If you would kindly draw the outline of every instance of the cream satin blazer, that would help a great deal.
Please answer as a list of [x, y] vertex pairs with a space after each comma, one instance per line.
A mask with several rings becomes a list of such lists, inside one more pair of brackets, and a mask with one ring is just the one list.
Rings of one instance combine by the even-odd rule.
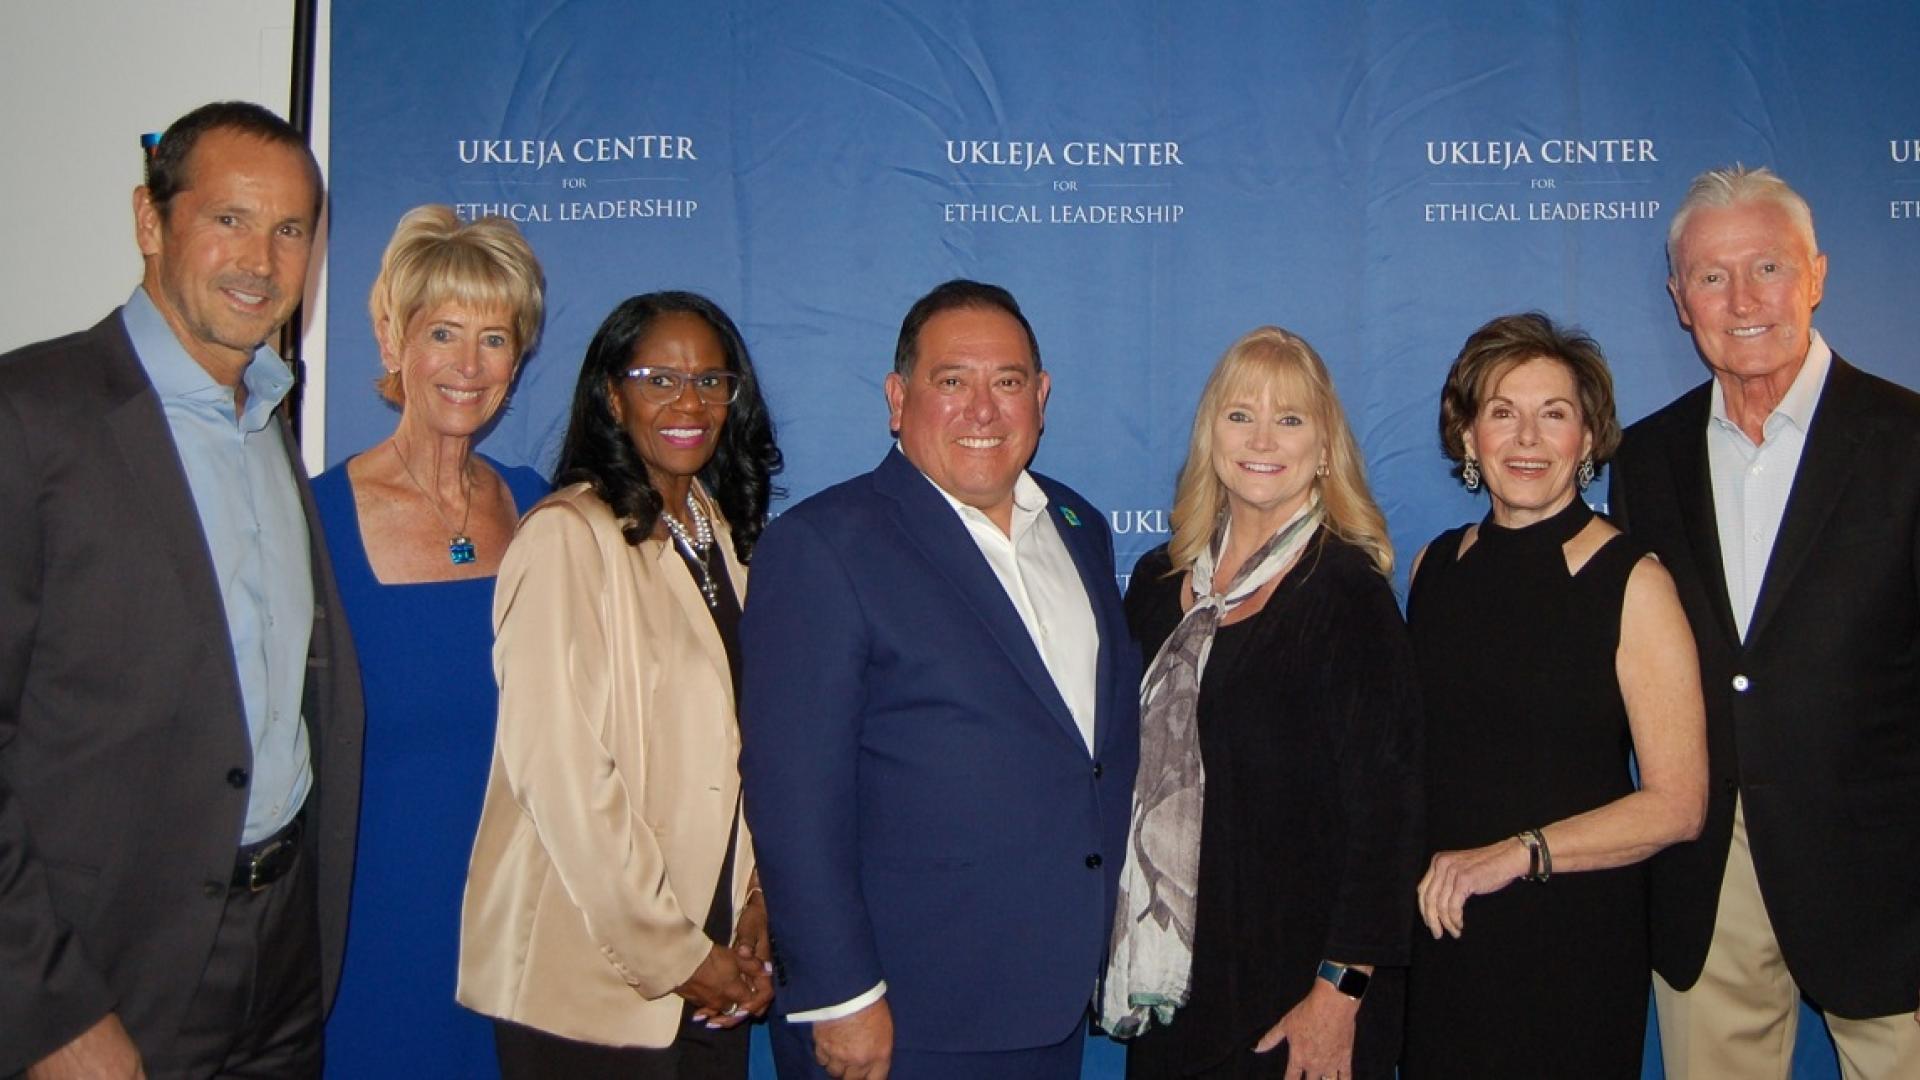
[[[730, 826], [738, 825], [732, 894], [735, 912], [743, 906], [754, 861], [739, 798], [739, 734], [725, 649], [697, 586], [673, 546], [656, 540], [628, 546], [611, 510], [583, 483], [557, 491], [527, 513], [501, 563], [494, 603], [494, 669], [500, 692], [494, 755], [464, 896], [457, 1001], [473, 1010], [572, 1039], [608, 1045], [664, 1047], [676, 1037], [684, 1001], [670, 991], [691, 976], [711, 948], [700, 927], [717, 885]], [[718, 510], [698, 486], [737, 594], [744, 601], [745, 578]]]

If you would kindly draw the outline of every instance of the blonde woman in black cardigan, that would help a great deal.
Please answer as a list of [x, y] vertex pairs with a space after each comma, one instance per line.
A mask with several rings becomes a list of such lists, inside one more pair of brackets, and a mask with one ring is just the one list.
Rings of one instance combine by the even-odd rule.
[[1392, 556], [1382, 516], [1367, 491], [1362, 463], [1323, 362], [1304, 340], [1267, 326], [1236, 341], [1217, 365], [1202, 395], [1175, 498], [1173, 538], [1136, 565], [1126, 603], [1131, 628], [1151, 661], [1142, 690], [1142, 756], [1121, 903], [1101, 1012], [1108, 1030], [1133, 1037], [1128, 1076], [1391, 1077], [1401, 1028], [1402, 967], [1407, 961], [1421, 846], [1421, 719], [1410, 646], [1389, 582]]

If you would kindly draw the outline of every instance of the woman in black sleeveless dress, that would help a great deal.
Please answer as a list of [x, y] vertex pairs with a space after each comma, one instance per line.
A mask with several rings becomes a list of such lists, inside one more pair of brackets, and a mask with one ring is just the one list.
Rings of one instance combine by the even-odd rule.
[[1492, 500], [1487, 520], [1436, 537], [1416, 561], [1408, 611], [1429, 719], [1427, 785], [1430, 863], [1418, 891], [1424, 933], [1417, 934], [1409, 980], [1404, 1078], [1639, 1077], [1648, 995], [1647, 914], [1640, 862], [1661, 848], [1697, 834], [1705, 806], [1704, 718], [1693, 642], [1668, 573], [1641, 546], [1593, 514], [1579, 494], [1619, 442], [1610, 377], [1593, 340], [1531, 314], [1498, 318], [1470, 336], [1443, 390], [1441, 437], [1470, 491], [1484, 483]]

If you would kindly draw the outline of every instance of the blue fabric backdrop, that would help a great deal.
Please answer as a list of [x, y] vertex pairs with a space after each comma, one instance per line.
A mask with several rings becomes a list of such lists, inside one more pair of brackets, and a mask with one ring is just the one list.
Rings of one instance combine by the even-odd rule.
[[[1056, 386], [1038, 464], [1111, 510], [1122, 570], [1165, 537], [1166, 509], [1204, 372], [1240, 332], [1274, 322], [1310, 339], [1331, 365], [1403, 559], [1438, 531], [1483, 512], [1450, 479], [1434, 433], [1439, 382], [1464, 336], [1492, 315], [1535, 307], [1590, 329], [1615, 364], [1623, 421], [1645, 414], [1706, 377], [1664, 293], [1665, 223], [1693, 174], [1734, 161], [1774, 166], [1810, 198], [1831, 269], [1818, 324], [1836, 349], [1868, 370], [1920, 385], [1920, 104], [1920, 9], [1909, 3], [1414, 3], [1057, 4], [855, 0], [806, 4], [721, 0], [704, 4], [335, 0], [327, 459], [332, 463], [383, 438], [394, 419], [370, 387], [379, 366], [362, 304], [390, 229], [407, 207], [434, 201], [518, 218], [547, 267], [552, 302], [545, 337], [485, 450], [504, 461], [551, 467], [577, 362], [598, 320], [624, 296], [669, 286], [707, 292], [737, 317], [764, 375], [796, 499], [873, 466], [889, 444], [880, 389], [901, 314], [930, 285], [959, 274], [1006, 284], [1028, 309]], [[1809, 1017], [1798, 1076], [1832, 1076], [1831, 1051]], [[1098, 1075], [1118, 1074], [1118, 1055], [1100, 1046]]]

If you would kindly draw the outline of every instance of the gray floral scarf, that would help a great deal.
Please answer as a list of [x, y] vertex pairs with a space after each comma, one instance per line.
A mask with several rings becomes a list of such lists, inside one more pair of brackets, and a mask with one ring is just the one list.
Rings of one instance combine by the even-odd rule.
[[1197, 727], [1197, 709], [1201, 682], [1216, 632], [1226, 615], [1292, 566], [1314, 534], [1324, 515], [1317, 494], [1244, 563], [1230, 585], [1216, 593], [1211, 579], [1231, 526], [1225, 517], [1192, 569], [1193, 602], [1154, 658], [1141, 685], [1141, 749], [1124, 866], [1099, 1011], [1102, 1026], [1116, 1037], [1129, 1038], [1157, 1023], [1165, 1026], [1188, 1000], [1193, 956], [1193, 920], [1197, 895], [1204, 785]]

